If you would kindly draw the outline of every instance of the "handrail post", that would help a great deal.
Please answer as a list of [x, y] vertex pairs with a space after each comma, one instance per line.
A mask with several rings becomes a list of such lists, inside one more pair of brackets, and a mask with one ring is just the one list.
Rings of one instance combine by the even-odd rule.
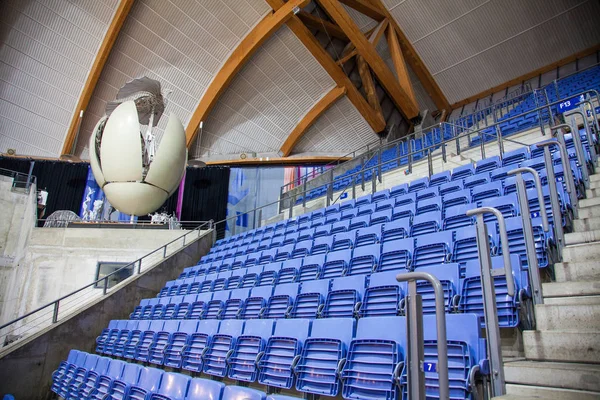
[[585, 107], [585, 104], [589, 104], [590, 108], [593, 109], [593, 104], [589, 101], [585, 101], [580, 104], [580, 112], [583, 118], [584, 129], [585, 129], [588, 140], [588, 144], [590, 151], [591, 158], [594, 166], [597, 166], [598, 163], [596, 151], [594, 144], [594, 139], [592, 129], [590, 128], [588, 119]]
[[[514, 296], [515, 290], [509, 251], [506, 228], [503, 215], [496, 208], [483, 207], [466, 211], [467, 216], [476, 216], [476, 227], [477, 233], [476, 238], [481, 269], [481, 279], [484, 301], [484, 315], [486, 327], [486, 335], [491, 367], [492, 397], [506, 395], [506, 387], [503, 364], [499, 326], [497, 316], [495, 288], [493, 278], [502, 275], [506, 277], [508, 296]], [[488, 230], [484, 218], [485, 213], [492, 213], [497, 217], [501, 238], [502, 250], [504, 261], [504, 269], [492, 269]]]
[[428, 171], [429, 179], [433, 174], [433, 165], [432, 161], [431, 148], [428, 148], [427, 153]]
[[[413, 158], [412, 151], [412, 141], [410, 137], [410, 136], [407, 139], [408, 151], [408, 155], [407, 159], [408, 167], [407, 169], [409, 174], [412, 173], [412, 162]], [[414, 136], [415, 135], [410, 135], [412, 136]]]
[[554, 229], [557, 240], [558, 254], [559, 257], [562, 261], [562, 250], [564, 246], [564, 233], [562, 221], [562, 213], [558, 195], [558, 191], [556, 181], [553, 164], [552, 157], [549, 146], [555, 145], [560, 146], [560, 144], [555, 140], [549, 140], [537, 144], [536, 147], [544, 149], [544, 160], [547, 174], [547, 178], [549, 189], [552, 212], [554, 220]]
[[[582, 177], [584, 184], [585, 189], [589, 189], [590, 185], [589, 180], [589, 175], [585, 158], [583, 151], [583, 147], [575, 119], [575, 118], [572, 114], [570, 123], [572, 139], [574, 143], [577, 158], [580, 168], [581, 166]], [[584, 115], [581, 116], [585, 119]], [[578, 111], [573, 113], [579, 113]]]
[[302, 205], [304, 209], [306, 206], [307, 185], [307, 177], [304, 178], [303, 187], [303, 191], [302, 198], [303, 198]]
[[379, 183], [382, 183], [382, 165], [381, 167], [382, 159], [382, 149], [380, 145], [378, 152], [378, 166], [377, 170], [378, 174], [378, 179]]
[[103, 295], [106, 295], [108, 286], [108, 276], [104, 278], [103, 285]]
[[522, 173], [530, 173], [534, 176], [534, 180], [538, 195], [538, 199], [540, 206], [540, 213], [542, 217], [543, 228], [545, 232], [548, 232], [548, 222], [545, 207], [545, 203], [541, 189], [540, 178], [536, 171], [531, 168], [518, 168], [508, 172], [507, 175], [516, 175], [517, 195], [521, 213], [523, 228], [523, 232], [526, 250], [528, 265], [529, 276], [532, 288], [534, 304], [543, 304], [543, 295], [538, 261], [535, 246], [533, 230], [528, 199], [524, 182], [522, 177]]
[[400, 282], [408, 282], [409, 295], [407, 307], [407, 342], [409, 351], [408, 360], [409, 398], [416, 400], [425, 399], [425, 383], [423, 366], [424, 356], [424, 347], [422, 329], [422, 311], [421, 296], [417, 294], [416, 285], [417, 280], [426, 280], [433, 286], [435, 297], [435, 306], [438, 361], [437, 367], [439, 383], [439, 399], [449, 399], [448, 354], [447, 345], [446, 320], [443, 289], [439, 280], [431, 274], [422, 272], [410, 272], [396, 275], [396, 280]]
[[[494, 130], [496, 134], [497, 143], [498, 147], [499, 155], [500, 160], [503, 160], [504, 148], [502, 140], [501, 126], [502, 125], [498, 124], [497, 117], [495, 112], [492, 113], [493, 116]], [[501, 113], [501, 108], [500, 111]]]
[[478, 129], [478, 131], [480, 139], [480, 148], [481, 158], [482, 160], [486, 158], [485, 155], [485, 139], [484, 132], [480, 129]]
[[361, 188], [364, 193], [365, 190], [365, 176], [364, 172], [365, 162], [365, 158], [363, 157], [361, 157], [361, 168], [360, 172], [361, 180]]
[[574, 212], [574, 218], [578, 218], [578, 201], [577, 190], [574, 181], [573, 173], [571, 169], [571, 166], [562, 129], [570, 126], [566, 124], [559, 124], [551, 128], [551, 131], [555, 132], [561, 157], [561, 162], [562, 163], [566, 189], [570, 197]]
[[333, 169], [330, 169], [329, 176], [329, 182], [327, 188], [327, 206], [329, 206], [330, 205], [332, 200], [333, 200], [333, 186], [334, 178]]
[[56, 323], [58, 320], [59, 304], [59, 300], [57, 300], [54, 304], [53, 315], [52, 319], [52, 323]]

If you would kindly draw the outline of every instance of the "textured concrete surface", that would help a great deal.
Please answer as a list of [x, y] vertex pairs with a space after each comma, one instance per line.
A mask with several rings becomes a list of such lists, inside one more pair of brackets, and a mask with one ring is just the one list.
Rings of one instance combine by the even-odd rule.
[[163, 286], [165, 282], [176, 278], [185, 266], [197, 263], [201, 256], [207, 253], [212, 245], [212, 234], [207, 232], [182, 250], [171, 255], [159, 264], [147, 271], [117, 286], [105, 296], [86, 306], [83, 310], [32, 336], [12, 344], [0, 351], [0, 394], [11, 393], [18, 399], [43, 400], [50, 396], [51, 375], [61, 361], [67, 358], [69, 350], [73, 348], [93, 353], [96, 338], [112, 319], [125, 319], [142, 298], [154, 297]]
[[583, 390], [600, 392], [600, 365], [583, 364], [556, 362], [513, 361], [515, 362], [505, 362], [505, 377], [507, 382], [517, 384], [560, 388], [565, 389]]
[[537, 386], [531, 386], [511, 384], [507, 384], [507, 396], [497, 397], [493, 399], [512, 400], [547, 399], [558, 400], [597, 400], [599, 393], [595, 392], [579, 390], [552, 388]]
[[600, 358], [600, 332], [582, 332], [558, 331], [524, 331], [523, 335], [525, 355], [528, 360], [585, 363], [597, 363]]

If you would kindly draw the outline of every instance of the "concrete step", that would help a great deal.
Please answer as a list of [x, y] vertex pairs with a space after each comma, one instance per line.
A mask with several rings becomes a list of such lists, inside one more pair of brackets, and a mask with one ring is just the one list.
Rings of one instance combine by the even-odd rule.
[[590, 181], [590, 189], [600, 189], [600, 182], [596, 181]]
[[565, 245], [569, 245], [594, 242], [600, 241], [600, 230], [589, 230], [585, 231], [579, 231], [565, 234]]
[[493, 399], [512, 400], [531, 400], [535, 399], [570, 400], [598, 400], [600, 393], [598, 392], [587, 391], [567, 389], [550, 388], [538, 386], [531, 386], [511, 384], [506, 384], [507, 396], [496, 397]]
[[583, 218], [579, 217], [579, 219], [574, 220], [573, 223], [574, 231], [579, 232], [598, 230], [600, 230], [600, 218], [596, 217], [588, 218]]
[[576, 296], [572, 297], [558, 297], [544, 298], [544, 305], [589, 305], [600, 306], [600, 296]]
[[[586, 190], [586, 198], [591, 198], [595, 197], [600, 196], [600, 187], [596, 188], [591, 188]], [[595, 183], [599, 183], [600, 185], [600, 182], [593, 182]], [[591, 185], [592, 181], [590, 184], [590, 188], [591, 186]]]
[[530, 360], [582, 363], [597, 363], [600, 358], [600, 331], [596, 332], [545, 331], [524, 331], [523, 336], [525, 353], [525, 357]]
[[549, 298], [581, 296], [600, 296], [600, 282], [594, 281], [577, 281], [573, 282], [569, 281], [567, 282], [557, 282], [543, 283], [542, 288], [543, 294], [545, 299]]
[[596, 173], [589, 176], [590, 182], [600, 182], [600, 174]]
[[595, 280], [600, 281], [600, 262], [594, 261], [589, 261], [587, 262], [569, 262], [557, 263], [554, 265], [556, 282], [579, 281], [590, 281]]
[[581, 210], [581, 208], [586, 208], [600, 205], [600, 197], [593, 197], [591, 196], [585, 199], [581, 199], [579, 202], [579, 206]]
[[600, 365], [596, 364], [585, 364], [553, 362], [523, 361], [504, 362], [505, 379], [507, 383], [555, 388], [581, 390], [600, 392]]
[[535, 306], [535, 312], [537, 325], [536, 329], [542, 331], [552, 331], [556, 330], [560, 331], [579, 332], [600, 332], [600, 309], [597, 305], [583, 304], [576, 305], [570, 304], [558, 304], [544, 304]]
[[574, 262], [597, 261], [600, 259], [600, 242], [592, 242], [590, 243], [572, 245], [566, 246], [563, 250], [563, 262]]
[[585, 207], [580, 207], [579, 210], [578, 218], [587, 218], [600, 217], [600, 205], [593, 205]]

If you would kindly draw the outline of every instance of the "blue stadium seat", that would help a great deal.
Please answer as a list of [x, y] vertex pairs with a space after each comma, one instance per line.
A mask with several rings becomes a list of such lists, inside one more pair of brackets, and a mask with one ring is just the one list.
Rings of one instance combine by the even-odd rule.
[[167, 344], [164, 349], [164, 356], [163, 365], [175, 368], [181, 368], [182, 359], [181, 352], [187, 344], [192, 334], [196, 333], [198, 326], [198, 321], [190, 320], [185, 320], [180, 323], [177, 331], [173, 332]]
[[331, 251], [343, 250], [344, 249], [351, 249], [354, 247], [354, 243], [356, 234], [356, 231], [346, 232], [340, 233], [333, 235], [333, 240], [332, 244]]
[[57, 394], [59, 394], [64, 386], [72, 379], [77, 369], [83, 367], [88, 354], [84, 352], [80, 352], [75, 350], [71, 350], [67, 360], [60, 363], [58, 369], [52, 373], [52, 381], [51, 390]]
[[163, 371], [155, 368], [142, 368], [137, 382], [131, 385], [127, 393], [126, 399], [145, 399], [150, 394], [156, 391], [160, 385], [163, 375]]
[[457, 167], [452, 170], [452, 176], [451, 180], [453, 181], [462, 180], [471, 176], [475, 174], [475, 168], [473, 164], [465, 164], [465, 165]]
[[[106, 397], [101, 398], [112, 398], [125, 399], [132, 385], [137, 384], [140, 379], [141, 372], [146, 368], [136, 364], [126, 363], [126, 364], [120, 377], [115, 378], [111, 383], [107, 390]], [[99, 395], [92, 394], [92, 398], [100, 398]]]
[[111, 359], [107, 357], [98, 357], [94, 360], [89, 354], [83, 367], [77, 369], [72, 379], [68, 382], [61, 395], [63, 398], [77, 400], [83, 398], [87, 398], [92, 390], [94, 389], [97, 377], [105, 373], [109, 366]]
[[368, 215], [359, 216], [355, 217], [350, 221], [349, 230], [353, 230], [361, 228], [368, 227], [370, 224], [371, 214], [366, 214]]
[[446, 263], [450, 260], [453, 243], [453, 231], [441, 231], [434, 235], [426, 235], [415, 238], [415, 244], [411, 266], [414, 269]]
[[321, 315], [326, 318], [339, 317], [352, 317], [357, 316], [358, 307], [360, 307], [365, 288], [365, 279], [364, 275], [351, 276], [333, 279], [331, 283], [331, 289], [327, 294], [324, 307]]
[[395, 186], [390, 189], [390, 198], [393, 198], [404, 195], [408, 193], [408, 184], [402, 184]]
[[406, 283], [401, 283], [396, 280], [396, 276], [400, 271], [389, 271], [385, 272], [380, 272], [372, 274], [368, 279], [368, 287], [366, 288], [359, 314], [360, 317], [391, 316], [400, 314], [401, 308], [401, 302], [406, 291]]
[[371, 244], [379, 243], [381, 239], [383, 225], [377, 225], [366, 228], [362, 228], [355, 231], [356, 233], [354, 247], [358, 247]]
[[213, 293], [213, 298], [208, 302], [205, 313], [203, 315], [203, 319], [218, 319], [221, 317], [221, 313], [225, 306], [226, 301], [229, 300], [230, 292], [228, 291], [222, 291]]
[[419, 191], [415, 193], [417, 202], [437, 197], [439, 194], [439, 189], [438, 187], [434, 187], [432, 188], [424, 189]]
[[443, 213], [445, 213], [448, 208], [453, 207], [459, 205], [467, 204], [471, 202], [471, 195], [470, 190], [461, 190], [457, 191], [447, 194], [442, 197]]
[[409, 204], [415, 204], [417, 201], [417, 197], [416, 193], [410, 193], [397, 197], [396, 198], [395, 206], [401, 206]]
[[365, 215], [371, 214], [376, 211], [376, 205], [374, 204], [367, 204], [359, 207], [358, 207], [356, 216], [359, 217]]
[[[528, 264], [521, 217], [513, 217], [505, 220], [511, 256], [513, 254], [518, 254], [524, 266]], [[538, 218], [532, 218], [532, 223], [535, 249], [539, 267], [544, 268], [548, 266], [550, 262], [548, 252], [549, 240], [544, 232], [542, 227], [541, 218], [537, 217]], [[498, 254], [502, 254], [502, 249], [499, 243], [498, 248]]]
[[344, 221], [340, 221], [332, 224], [330, 233], [333, 234], [340, 233], [348, 231], [350, 220], [346, 220]]
[[325, 261], [322, 266], [319, 278], [333, 278], [342, 276], [346, 274], [349, 262], [350, 262], [352, 251], [353, 250], [347, 249], [328, 253], [326, 257]]
[[112, 340], [114, 341], [120, 330], [125, 328], [127, 325], [127, 320], [111, 320], [107, 328], [103, 329], [101, 333], [96, 339], [96, 353], [104, 353], [107, 342], [113, 338]]
[[183, 399], [188, 391], [188, 387], [192, 377], [178, 373], [172, 372], [164, 372], [160, 385], [155, 393], [153, 393], [146, 397], [147, 400], [166, 400]]
[[326, 297], [330, 288], [330, 281], [327, 279], [322, 279], [320, 280], [315, 280], [302, 283], [300, 288], [300, 292], [297, 296], [295, 301], [289, 314], [290, 318], [317, 318], [323, 306]]
[[298, 239], [299, 233], [295, 231], [293, 232], [287, 233], [285, 234], [282, 242], [280, 243], [283, 245], [294, 245]]
[[441, 211], [433, 211], [418, 215], [413, 218], [411, 229], [410, 236], [414, 237], [427, 234], [439, 231], [442, 224], [442, 216]]
[[354, 334], [356, 323], [353, 318], [316, 319], [312, 324], [310, 336], [305, 340], [301, 355], [295, 368], [295, 372], [297, 376], [296, 389], [303, 392], [335, 397], [341, 389], [340, 367], [346, 359], [346, 353]]
[[429, 178], [427, 177], [422, 177], [424, 178], [416, 179], [409, 183], [408, 192], [409, 193], [411, 193], [416, 192], [429, 187]]
[[389, 199], [390, 195], [390, 191], [389, 189], [385, 189], [372, 194], [372, 203], [378, 203], [385, 200]]
[[273, 286], [252, 287], [249, 297], [245, 300], [239, 316], [240, 319], [253, 319], [260, 318], [262, 312], [264, 312], [264, 308], [266, 305], [267, 300], [272, 296]]
[[492, 171], [502, 166], [502, 164], [498, 156], [493, 156], [485, 159], [481, 160], [476, 163], [475, 174], [478, 174], [482, 172], [487, 172]]
[[347, 200], [341, 203], [340, 202], [340, 206], [339, 211], [341, 212], [345, 210], [354, 209], [355, 205], [355, 200], [353, 199], [349, 199], [351, 200]]
[[202, 356], [204, 361], [202, 372], [209, 375], [221, 377], [226, 377], [228, 370], [228, 359], [231, 351], [235, 345], [237, 337], [243, 333], [244, 321], [240, 320], [223, 320], [220, 325], [218, 332], [212, 336]]
[[330, 222], [323, 225], [314, 228], [313, 239], [314, 239], [325, 236], [329, 236], [331, 233], [331, 227], [332, 223]]
[[274, 285], [277, 281], [279, 272], [281, 268], [281, 261], [276, 263], [272, 263], [264, 265], [263, 270], [258, 276], [256, 283], [256, 286], [267, 286]]
[[[438, 265], [421, 268], [419, 272], [429, 273], [436, 277], [441, 283], [444, 293], [444, 303], [446, 307], [446, 313], [454, 312], [458, 306], [460, 289], [460, 266], [456, 263], [447, 263]], [[435, 314], [435, 296], [433, 288], [427, 281], [417, 281], [417, 293], [422, 296], [422, 305], [424, 314]]]
[[250, 290], [246, 288], [245, 288], [231, 290], [229, 298], [225, 301], [222, 309], [219, 314], [220, 319], [234, 319], [238, 317], [240, 311], [243, 307], [245, 299], [249, 297]]
[[391, 199], [379, 201], [376, 205], [376, 212], [383, 211], [388, 209], [392, 209], [395, 205], [396, 204], [396, 200], [395, 198], [391, 198]]
[[416, 204], [414, 203], [410, 203], [412, 204], [407, 204], [394, 207], [393, 211], [392, 212], [392, 220], [405, 219], [407, 218], [411, 220], [416, 214]]
[[222, 272], [218, 273], [217, 277], [212, 281], [211, 290], [209, 291], [220, 291], [224, 289], [225, 285], [230, 277], [232, 276], [233, 271], [224, 271], [226, 272]]
[[196, 296], [196, 300], [188, 307], [188, 311], [185, 317], [187, 319], [199, 319], [204, 317], [208, 304], [212, 299], [213, 293], [201, 293]]
[[461, 179], [457, 180], [451, 181], [445, 184], [443, 184], [438, 187], [439, 195], [442, 196], [461, 190], [463, 190], [463, 181], [464, 180]]
[[393, 219], [392, 210], [393, 209], [386, 209], [388, 210], [379, 211], [372, 213], [370, 217], [370, 224], [371, 226], [389, 222]]
[[275, 320], [249, 320], [245, 322], [243, 334], [238, 337], [229, 358], [229, 365], [228, 378], [248, 382], [253, 382], [257, 379], [258, 373], [258, 363], [263, 354], [267, 341], [272, 335], [275, 324]]
[[[511, 194], [503, 196], [492, 198], [485, 199], [480, 202], [480, 207], [492, 207], [498, 209], [502, 214], [506, 218], [516, 217], [514, 216], [520, 215], [519, 204], [518, 199], [516, 193], [511, 193]], [[484, 214], [484, 221], [487, 222], [496, 221], [496, 217], [492, 214]], [[537, 196], [537, 192], [535, 192], [536, 198]]]
[[499, 168], [490, 172], [490, 177], [492, 181], [501, 181], [508, 177], [508, 172], [516, 168], [518, 168], [518, 165], [510, 165], [500, 168]]
[[268, 300], [264, 311], [260, 317], [270, 319], [286, 318], [291, 310], [291, 308], [294, 303], [299, 291], [300, 285], [299, 283], [288, 283], [274, 286], [273, 294]]
[[442, 211], [443, 208], [442, 203], [442, 198], [438, 196], [439, 197], [435, 197], [423, 200], [418, 200], [416, 211], [416, 215], [424, 214], [425, 213], [435, 211]]
[[381, 249], [381, 255], [379, 259], [379, 266], [377, 271], [397, 271], [401, 269], [407, 269], [411, 266], [414, 249], [414, 238], [407, 238], [398, 240], [384, 242]]
[[315, 255], [328, 253], [331, 249], [333, 244], [333, 237], [331, 236], [316, 238], [313, 243], [310, 254], [313, 256]]
[[429, 187], [438, 186], [439, 186], [448, 182], [451, 180], [451, 175], [450, 171], [444, 171], [439, 173], [438, 173], [431, 176], [429, 180]]
[[469, 189], [480, 186], [481, 185], [486, 184], [491, 182], [491, 180], [489, 172], [483, 172], [485, 173], [480, 173], [469, 177], [464, 179], [463, 184], [464, 189]]
[[193, 378], [190, 382], [187, 395], [185, 400], [221, 400], [223, 391], [226, 386], [221, 382], [217, 382], [217, 381], [199, 378]]
[[299, 241], [296, 244], [294, 249], [290, 255], [290, 258], [300, 258], [305, 257], [310, 254], [310, 252], [313, 246], [313, 241], [312, 236], [310, 239]]
[[266, 395], [265, 393], [255, 389], [244, 387], [231, 385], [225, 387], [221, 400], [266, 400]]
[[509, 152], [504, 153], [502, 163], [504, 167], [510, 165], [514, 168], [523, 161], [527, 160], [531, 158], [531, 155], [528, 147], [523, 147]]
[[296, 357], [300, 355], [305, 341], [310, 333], [311, 325], [311, 321], [307, 319], [288, 319], [277, 321], [273, 335], [269, 339], [265, 348], [264, 357], [259, 361], [260, 369], [258, 380], [259, 383], [282, 388], [289, 389], [293, 386], [294, 373], [293, 368], [295, 362], [297, 362]]
[[299, 268], [298, 281], [303, 282], [309, 280], [316, 279], [320, 275], [322, 266], [325, 262], [326, 254], [321, 254], [314, 256], [306, 257], [303, 262], [303, 265]]
[[443, 223], [443, 230], [451, 230], [467, 226], [473, 225], [475, 222], [475, 217], [466, 215], [467, 211], [478, 207], [474, 204], [466, 204], [450, 207], [445, 210], [445, 217]]
[[355, 199], [355, 201], [354, 208], [358, 208], [358, 207], [371, 204], [372, 200], [372, 195], [370, 194], [359, 197], [360, 198]]
[[404, 317], [373, 317], [359, 320], [355, 337], [350, 344], [346, 362], [343, 368], [342, 377], [344, 381], [343, 392], [343, 397], [347, 399], [360, 399], [364, 398], [371, 399], [394, 400], [398, 398], [398, 385], [404, 358], [403, 350], [405, 343], [406, 321]]
[[107, 370], [103, 373], [98, 376], [95, 382], [94, 386], [89, 393], [86, 398], [97, 400], [101, 400], [108, 393], [113, 382], [114, 381], [121, 378], [127, 363], [120, 360], [115, 360], [111, 360]]
[[287, 260], [291, 255], [295, 247], [294, 245], [288, 245], [284, 246], [281, 246], [275, 249], [276, 253], [274, 257], [274, 262]]
[[181, 362], [181, 368], [187, 370], [194, 372], [201, 372], [203, 368], [203, 356], [205, 349], [209, 343], [210, 339], [218, 330], [220, 321], [216, 320], [203, 320], [198, 323], [198, 326], [196, 332], [189, 336], [186, 344], [181, 352], [182, 361]]
[[503, 189], [502, 182], [497, 181], [489, 183], [480, 185], [471, 189], [472, 197], [471, 201], [474, 203], [479, 203], [481, 200], [501, 196], [503, 193]]

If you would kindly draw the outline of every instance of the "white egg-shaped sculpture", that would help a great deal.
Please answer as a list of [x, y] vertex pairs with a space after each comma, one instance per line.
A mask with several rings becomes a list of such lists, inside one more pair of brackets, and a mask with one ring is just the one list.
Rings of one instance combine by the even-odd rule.
[[177, 188], [184, 174], [187, 161], [186, 139], [184, 127], [176, 115], [171, 114], [158, 149], [150, 161], [145, 157], [143, 144], [144, 139], [141, 133], [135, 101], [126, 101], [115, 108], [110, 117], [101, 119], [95, 127], [89, 143], [90, 165], [95, 178], [113, 207], [122, 212], [132, 215], [145, 215], [158, 209]]

